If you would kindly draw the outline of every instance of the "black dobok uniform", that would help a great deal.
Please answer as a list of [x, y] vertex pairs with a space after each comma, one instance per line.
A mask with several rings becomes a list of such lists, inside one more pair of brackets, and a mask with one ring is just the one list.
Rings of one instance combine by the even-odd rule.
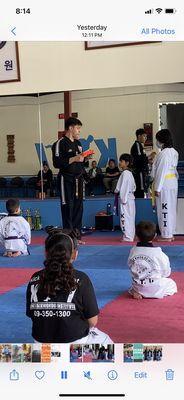
[[144, 193], [146, 190], [146, 177], [148, 173], [148, 159], [144, 151], [143, 147], [141, 143], [137, 141], [136, 140], [131, 149], [131, 154], [133, 158], [133, 173], [136, 185], [135, 197], [138, 198], [144, 198]]
[[75, 341], [87, 336], [89, 333], [89, 326], [88, 319], [89, 319], [99, 314], [99, 311], [93, 286], [88, 276], [81, 271], [76, 270], [74, 271], [76, 280], [78, 284], [77, 288], [73, 291], [69, 293], [61, 289], [57, 291], [55, 296], [46, 296], [43, 290], [39, 290], [39, 285], [44, 269], [33, 274], [27, 287], [26, 300], [26, 315], [32, 319], [32, 335], [35, 340], [42, 343], [66, 343]]
[[69, 160], [70, 158], [80, 154], [83, 150], [80, 141], [76, 140], [72, 141], [67, 137], [65, 136], [53, 144], [52, 149], [53, 163], [54, 167], [59, 169], [58, 178], [58, 186], [60, 191], [61, 201], [61, 208], [63, 224], [63, 228], [70, 229], [74, 229], [76, 228], [80, 231], [82, 227], [83, 202], [84, 188], [84, 173], [85, 175], [84, 163], [76, 162], [69, 164]]

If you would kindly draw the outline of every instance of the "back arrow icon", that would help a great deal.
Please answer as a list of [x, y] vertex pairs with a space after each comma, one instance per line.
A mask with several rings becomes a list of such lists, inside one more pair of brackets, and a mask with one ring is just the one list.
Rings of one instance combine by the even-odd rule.
[[14, 27], [11, 31], [13, 35], [17, 36], [16, 35], [15, 31], [16, 29], [16, 27]]

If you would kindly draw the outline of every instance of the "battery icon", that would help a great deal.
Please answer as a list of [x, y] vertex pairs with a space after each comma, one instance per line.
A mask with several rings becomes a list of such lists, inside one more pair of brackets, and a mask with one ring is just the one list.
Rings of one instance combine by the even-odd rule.
[[166, 14], [172, 14], [176, 13], [177, 10], [174, 8], [166, 8], [165, 11]]

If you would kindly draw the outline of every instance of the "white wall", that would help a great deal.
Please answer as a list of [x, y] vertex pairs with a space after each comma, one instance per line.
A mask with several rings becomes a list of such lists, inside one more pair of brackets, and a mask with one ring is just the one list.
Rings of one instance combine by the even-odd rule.
[[[0, 175], [7, 175], [26, 174], [34, 170], [34, 165], [37, 161], [36, 153], [34, 144], [38, 138], [38, 117], [37, 119], [38, 109], [35, 99], [33, 99], [19, 97], [13, 98], [0, 98], [0, 144], [1, 148], [0, 169]], [[6, 135], [10, 134], [15, 134], [15, 155], [16, 163], [7, 163], [7, 142]]]
[[96, 88], [122, 87], [127, 86], [143, 85], [178, 82], [183, 82], [184, 58], [184, 42], [167, 42], [111, 48], [99, 49], [84, 51], [84, 42], [19, 42], [19, 49], [21, 76], [21, 82], [8, 83], [0, 84], [0, 95], [30, 93], [39, 92], [71, 90], [78, 90]]
[[[36, 174], [39, 168], [39, 163], [34, 144], [39, 141], [38, 115], [37, 99], [33, 97], [22, 96], [18, 97], [2, 97], [6, 95], [73, 90], [73, 111], [78, 111], [79, 117], [83, 122], [82, 135], [85, 139], [89, 134], [93, 134], [95, 138], [103, 138], [106, 142], [109, 137], [117, 137], [118, 156], [121, 151], [128, 151], [134, 139], [134, 131], [145, 122], [153, 122], [154, 130], [158, 130], [158, 103], [168, 101], [184, 101], [183, 84], [159, 85], [162, 83], [183, 82], [184, 58], [184, 42], [168, 42], [97, 50], [84, 51], [84, 42], [19, 42], [19, 51], [21, 75], [21, 82], [5, 83], [0, 83], [0, 142], [1, 146], [0, 175], [31, 174]], [[41, 96], [42, 134], [44, 144], [49, 145], [57, 138], [58, 124], [58, 113], [63, 113], [63, 93], [51, 95]], [[7, 145], [6, 134], [15, 134], [16, 163], [7, 163]], [[98, 160], [100, 155], [96, 145], [92, 144], [96, 152], [95, 156]], [[47, 149], [48, 156], [51, 161], [51, 151]]]
[[[143, 123], [152, 122], [155, 134], [159, 128], [159, 113], [158, 109], [159, 103], [166, 102], [184, 102], [184, 85], [174, 84], [172, 85], [158, 85], [123, 88], [77, 92], [73, 93], [73, 110], [79, 112], [79, 115], [84, 125], [83, 130], [85, 133], [85, 137], [90, 133], [99, 138], [117, 137], [117, 142], [118, 156], [122, 152], [129, 152], [132, 144], [135, 138], [135, 130], [140, 127], [143, 127]], [[98, 151], [93, 145], [95, 151]]]
[[[158, 104], [162, 102], [184, 102], [184, 84], [173, 84], [171, 85], [155, 85], [93, 90], [77, 91], [73, 93], [73, 111], [79, 112], [79, 117], [83, 123], [81, 137], [87, 138], [90, 133], [97, 139], [103, 139], [107, 144], [107, 138], [116, 138], [117, 142], [118, 156], [122, 152], [129, 152], [131, 146], [135, 138], [135, 130], [140, 127], [146, 122], [153, 122], [154, 133], [159, 129], [158, 110]], [[0, 143], [2, 148], [0, 163], [0, 175], [10, 175], [23, 174], [27, 175], [36, 174], [39, 168], [39, 162], [35, 148], [35, 143], [39, 141], [38, 116], [38, 100], [34, 97], [22, 96], [0, 97]], [[58, 114], [63, 112], [63, 93], [57, 93], [40, 97], [41, 107], [42, 133], [42, 140], [45, 146], [51, 144], [57, 139], [58, 123]], [[15, 138], [16, 164], [7, 163], [7, 156], [6, 152], [7, 148], [6, 137], [7, 134], [15, 134]], [[99, 160], [100, 154], [95, 144], [93, 142], [91, 146], [95, 151], [95, 158]], [[51, 164], [51, 153], [50, 149], [46, 149], [48, 159]]]

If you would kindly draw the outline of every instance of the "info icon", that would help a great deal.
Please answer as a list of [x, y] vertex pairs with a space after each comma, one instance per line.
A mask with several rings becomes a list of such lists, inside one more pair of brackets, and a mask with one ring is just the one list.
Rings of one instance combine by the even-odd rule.
[[117, 371], [113, 370], [109, 370], [111, 371], [108, 371], [108, 375], [107, 373], [108, 379], [112, 380], [116, 380], [118, 376], [118, 375]]

